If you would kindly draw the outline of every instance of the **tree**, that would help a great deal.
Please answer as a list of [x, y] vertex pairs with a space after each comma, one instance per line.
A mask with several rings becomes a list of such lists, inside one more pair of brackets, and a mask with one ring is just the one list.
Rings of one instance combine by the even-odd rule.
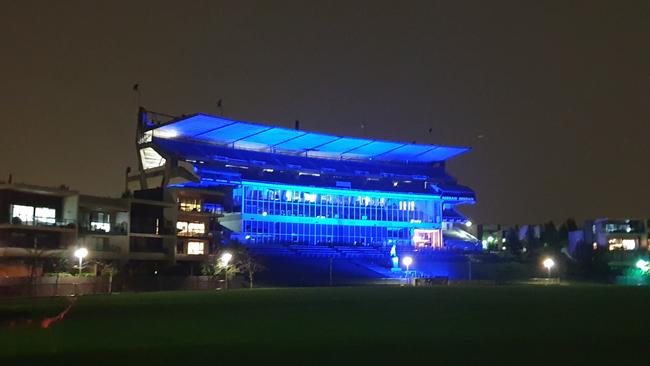
[[550, 221], [544, 224], [544, 228], [542, 234], [542, 242], [550, 246], [555, 246], [558, 242], [558, 231], [553, 221]]
[[566, 220], [566, 225], [568, 232], [579, 230], [576, 222], [575, 219], [571, 218], [570, 218]]
[[510, 228], [507, 233], [506, 236], [507, 247], [510, 252], [516, 256], [518, 256], [521, 254], [522, 246], [518, 236], [519, 228], [517, 225], [515, 228]]
[[202, 264], [201, 269], [202, 274], [207, 276], [220, 277], [224, 277], [226, 286], [226, 290], [228, 287], [228, 282], [232, 281], [235, 277], [240, 271], [240, 263], [233, 253], [233, 260], [225, 264], [221, 259], [222, 255], [227, 251], [224, 250], [216, 256], [211, 257], [211, 259], [207, 262]]
[[253, 289], [254, 283], [254, 275], [259, 272], [266, 270], [266, 267], [256, 258], [246, 251], [241, 261], [240, 266], [241, 270], [247, 275], [249, 282], [249, 288]]
[[[244, 273], [248, 280], [249, 288], [254, 288], [254, 277], [256, 273], [266, 270], [266, 267], [259, 260], [259, 259], [250, 253], [245, 246], [237, 243], [233, 243], [224, 248], [215, 256], [201, 265], [201, 271], [203, 275], [218, 277], [225, 277], [229, 282], [239, 273]], [[220, 259], [224, 253], [230, 253], [233, 257], [226, 266]]]

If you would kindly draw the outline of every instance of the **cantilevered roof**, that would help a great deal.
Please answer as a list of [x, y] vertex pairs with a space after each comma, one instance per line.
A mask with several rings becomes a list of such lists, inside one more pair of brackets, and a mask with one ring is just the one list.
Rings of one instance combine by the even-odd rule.
[[196, 140], [220, 145], [236, 149], [251, 150], [341, 160], [374, 160], [379, 161], [424, 163], [444, 161], [457, 155], [467, 152], [470, 148], [408, 143], [340, 136], [232, 120], [205, 114], [197, 114], [177, 119], [152, 128], [154, 137], [168, 139]]

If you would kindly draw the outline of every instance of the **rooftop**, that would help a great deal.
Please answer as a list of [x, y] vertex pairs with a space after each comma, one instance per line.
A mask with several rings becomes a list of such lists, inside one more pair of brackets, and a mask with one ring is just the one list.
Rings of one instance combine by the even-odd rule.
[[458, 147], [386, 141], [334, 135], [233, 120], [205, 114], [196, 114], [177, 118], [162, 124], [150, 124], [148, 129], [155, 138], [200, 141], [236, 149], [269, 152], [281, 154], [340, 160], [374, 161], [426, 163], [441, 162], [469, 151], [468, 147]]

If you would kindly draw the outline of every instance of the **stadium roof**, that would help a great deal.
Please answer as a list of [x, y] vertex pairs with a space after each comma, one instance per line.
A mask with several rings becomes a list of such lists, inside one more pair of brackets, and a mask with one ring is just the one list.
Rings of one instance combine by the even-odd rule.
[[444, 161], [470, 150], [470, 148], [397, 142], [340, 136], [232, 120], [205, 114], [196, 114], [179, 118], [152, 128], [154, 137], [160, 138], [204, 141], [236, 149], [260, 151], [294, 155], [341, 160], [371, 160], [376, 161], [426, 163]]

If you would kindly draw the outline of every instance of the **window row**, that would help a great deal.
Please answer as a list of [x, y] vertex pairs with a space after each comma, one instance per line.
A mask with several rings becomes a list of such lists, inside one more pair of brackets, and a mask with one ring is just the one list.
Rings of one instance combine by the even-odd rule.
[[242, 212], [252, 214], [325, 218], [409, 222], [441, 222], [440, 202], [433, 200], [402, 200], [390, 198], [382, 198], [354, 195], [344, 195], [320, 194], [296, 191], [255, 188], [246, 186], [243, 199], [244, 207]]
[[253, 221], [244, 220], [242, 229], [245, 239], [258, 243], [288, 243], [366, 245], [411, 244], [413, 232], [412, 228], [390, 228], [378, 226], [357, 226], [291, 223]]

